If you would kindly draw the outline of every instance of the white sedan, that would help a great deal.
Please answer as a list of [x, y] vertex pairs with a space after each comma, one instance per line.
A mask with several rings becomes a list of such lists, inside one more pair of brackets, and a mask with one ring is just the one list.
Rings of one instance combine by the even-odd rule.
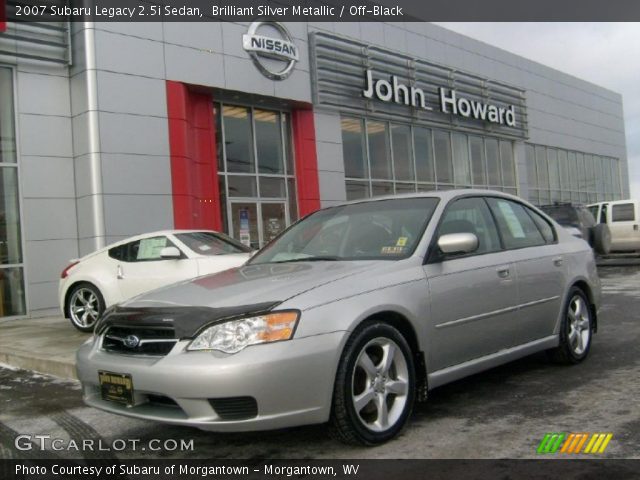
[[91, 331], [96, 321], [109, 306], [154, 289], [180, 281], [225, 270], [245, 264], [251, 254], [249, 248], [221, 233], [210, 231], [172, 230], [148, 233], [120, 241], [72, 262], [62, 271], [59, 286], [59, 300], [63, 315], [68, 318], [76, 328], [82, 331]]

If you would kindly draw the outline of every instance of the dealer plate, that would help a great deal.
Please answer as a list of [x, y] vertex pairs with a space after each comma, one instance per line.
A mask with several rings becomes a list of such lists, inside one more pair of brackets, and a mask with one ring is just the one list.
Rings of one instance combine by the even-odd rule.
[[134, 401], [132, 376], [128, 374], [117, 373], [105, 371], [98, 371], [102, 399], [113, 402], [123, 404], [129, 406], [133, 405]]

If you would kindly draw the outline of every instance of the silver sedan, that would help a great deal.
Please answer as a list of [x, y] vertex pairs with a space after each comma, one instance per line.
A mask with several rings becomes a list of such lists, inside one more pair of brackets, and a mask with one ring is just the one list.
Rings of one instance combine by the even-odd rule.
[[114, 413], [216, 431], [248, 431], [327, 422], [335, 434], [345, 441], [373, 445], [392, 439], [405, 426], [416, 401], [426, 400], [430, 390], [444, 384], [539, 351], [547, 351], [553, 360], [572, 365], [588, 357], [601, 290], [592, 251], [586, 242], [572, 236], [542, 212], [518, 198], [495, 191], [457, 190], [358, 201], [320, 210], [298, 222], [254, 256], [245, 266], [179, 283], [143, 295], [108, 310], [96, 325], [95, 336], [78, 350], [77, 365], [86, 404]]

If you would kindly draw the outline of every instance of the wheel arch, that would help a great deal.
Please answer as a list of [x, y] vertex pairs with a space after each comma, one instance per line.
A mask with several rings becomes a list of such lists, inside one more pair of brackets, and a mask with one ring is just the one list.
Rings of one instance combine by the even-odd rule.
[[424, 352], [421, 350], [417, 333], [410, 321], [405, 315], [393, 310], [384, 310], [369, 315], [363, 319], [356, 325], [356, 329], [368, 323], [379, 321], [387, 324], [395, 328], [401, 333], [408, 343], [414, 357], [414, 362], [416, 370], [416, 388], [418, 401], [422, 401], [426, 400], [428, 387], [427, 382], [427, 371]]
[[104, 293], [95, 283], [89, 280], [85, 279], [78, 279], [71, 283], [67, 288], [64, 295], [64, 302], [62, 306], [65, 318], [69, 318], [69, 313], [67, 310], [67, 304], [69, 300], [71, 293], [76, 286], [83, 284], [88, 284], [97, 290], [100, 294], [102, 298], [105, 308], [107, 308], [107, 305]]
[[591, 311], [593, 319], [593, 329], [594, 333], [597, 332], [598, 325], [597, 310], [595, 303], [595, 298], [594, 293], [591, 288], [588, 282], [582, 279], [578, 279], [571, 284], [570, 290], [575, 287], [580, 289], [586, 296], [589, 303], [589, 307]]

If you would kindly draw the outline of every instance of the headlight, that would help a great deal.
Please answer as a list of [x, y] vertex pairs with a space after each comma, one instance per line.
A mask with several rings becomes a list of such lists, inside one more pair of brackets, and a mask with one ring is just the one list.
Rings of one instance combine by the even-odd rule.
[[188, 346], [187, 350], [217, 350], [227, 353], [236, 353], [250, 345], [286, 340], [292, 337], [300, 313], [293, 311], [287, 311], [268, 314], [229, 321], [211, 326], [199, 334]]

